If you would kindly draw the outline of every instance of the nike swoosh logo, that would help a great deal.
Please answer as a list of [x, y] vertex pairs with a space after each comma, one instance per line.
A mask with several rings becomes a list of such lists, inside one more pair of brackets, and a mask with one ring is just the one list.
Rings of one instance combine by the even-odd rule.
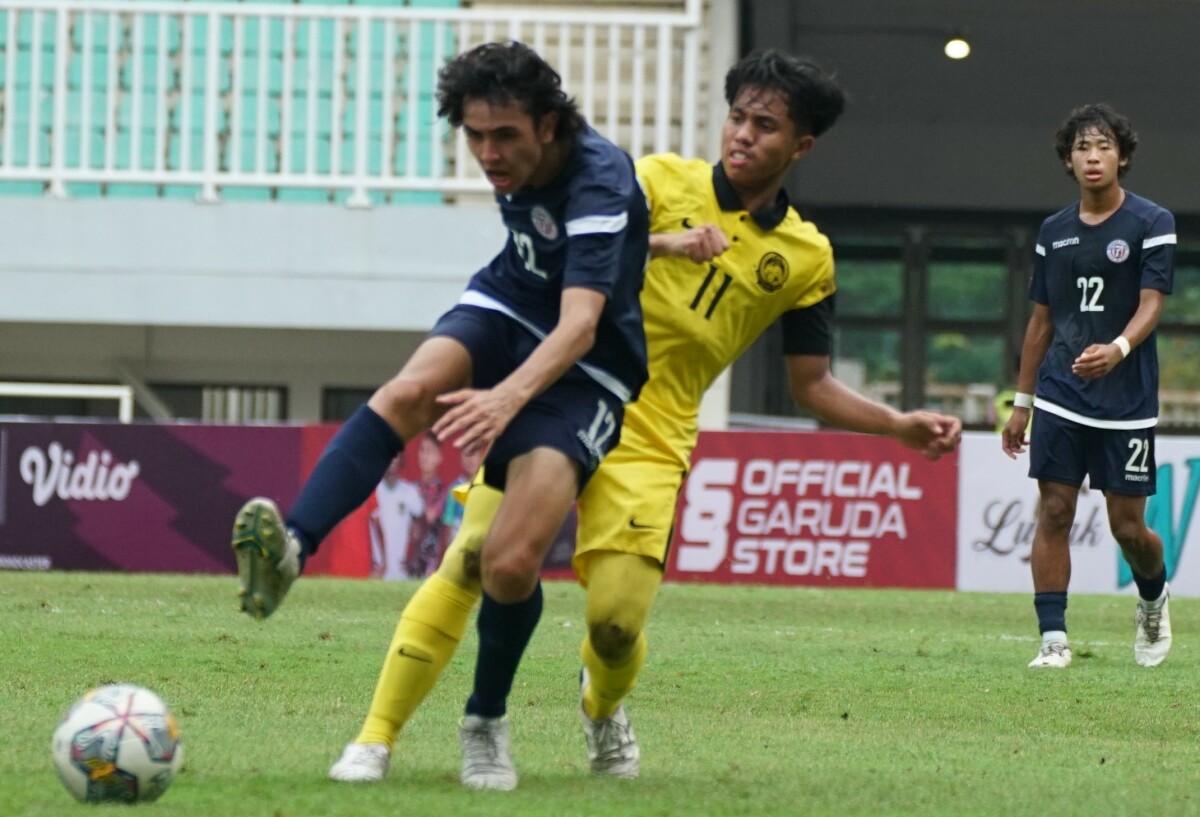
[[686, 229], [692, 229], [694, 225], [691, 224], [689, 218], [686, 217], [682, 219], [682, 226]]
[[656, 529], [656, 526], [652, 525], [639, 524], [636, 520], [630, 520], [629, 525], [630, 529]]
[[397, 654], [401, 656], [422, 662], [432, 664], [432, 658], [406, 651], [405, 647], [402, 646], [397, 650]]

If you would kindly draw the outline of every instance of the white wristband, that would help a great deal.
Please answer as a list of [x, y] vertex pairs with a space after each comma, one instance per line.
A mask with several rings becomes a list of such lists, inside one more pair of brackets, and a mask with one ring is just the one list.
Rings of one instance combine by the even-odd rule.
[[1031, 408], [1033, 403], [1033, 397], [1031, 394], [1018, 392], [1014, 395], [1012, 403], [1015, 408]]
[[1113, 340], [1112, 344], [1116, 345], [1121, 350], [1123, 359], [1128, 356], [1131, 350], [1131, 343], [1122, 335]]

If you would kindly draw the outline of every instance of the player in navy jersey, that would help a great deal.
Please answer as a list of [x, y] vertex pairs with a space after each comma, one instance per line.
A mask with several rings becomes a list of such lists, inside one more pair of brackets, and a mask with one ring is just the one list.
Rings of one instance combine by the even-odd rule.
[[[591, 130], [562, 89], [559, 75], [529, 48], [516, 42], [484, 44], [450, 61], [438, 74], [438, 113], [464, 132], [467, 145], [493, 187], [509, 237], [501, 253], [473, 277], [458, 304], [440, 318], [404, 367], [343, 425], [323, 453], [285, 520], [270, 499], [248, 501], [235, 520], [232, 544], [237, 558], [242, 610], [259, 619], [273, 614], [310, 555], [335, 525], [368, 497], [397, 453], [427, 428], [467, 453], [485, 450], [484, 481], [506, 492], [490, 532], [471, 568], [481, 578], [485, 596], [478, 620], [481, 648], [500, 664], [518, 660], [541, 614], [540, 566], [577, 495], [603, 457], [619, 440], [624, 404], [636, 397], [646, 377], [646, 356], [639, 297], [648, 250], [648, 213], [630, 156]], [[510, 691], [482, 685], [484, 695], [503, 699]], [[463, 729], [470, 730], [474, 713], [469, 704]]]
[[1128, 171], [1138, 138], [1129, 119], [1099, 103], [1075, 109], [1056, 135], [1056, 151], [1080, 189], [1080, 200], [1045, 220], [1038, 236], [1030, 296], [1034, 307], [1025, 334], [1013, 414], [1002, 431], [1002, 448], [1012, 459], [1026, 448], [1025, 430], [1034, 404], [1037, 410], [1030, 437], [1030, 476], [1038, 480], [1040, 496], [1031, 559], [1035, 605], [1043, 643], [1030, 668], [1066, 668], [1072, 659], [1064, 621], [1071, 564], [1069, 536], [1083, 479], [1105, 493], [1110, 528], [1132, 570], [1139, 596], [1133, 657], [1140, 666], [1156, 666], [1164, 660], [1171, 645], [1167, 579], [1160, 537], [1144, 523], [1146, 497], [1155, 493], [1154, 427], [1158, 417], [1158, 368], [1155, 335], [1165, 296], [1171, 293], [1176, 239], [1174, 219], [1169, 211], [1124, 189], [1119, 180]]

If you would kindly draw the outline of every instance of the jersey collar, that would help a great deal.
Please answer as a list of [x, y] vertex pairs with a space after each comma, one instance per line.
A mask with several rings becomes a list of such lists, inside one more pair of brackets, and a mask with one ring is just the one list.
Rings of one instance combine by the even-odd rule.
[[[785, 189], [781, 187], [774, 202], [749, 214], [759, 227], [765, 231], [772, 230], [784, 220], [791, 204]], [[722, 211], [740, 211], [744, 210], [741, 200], [727, 177], [721, 162], [717, 162], [713, 169], [713, 186], [718, 204]]]

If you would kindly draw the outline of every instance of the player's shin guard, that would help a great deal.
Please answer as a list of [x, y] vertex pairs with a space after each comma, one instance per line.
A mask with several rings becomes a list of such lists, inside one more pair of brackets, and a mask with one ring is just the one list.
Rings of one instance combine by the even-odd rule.
[[588, 717], [597, 720], [610, 717], [615, 713], [622, 701], [636, 686], [638, 676], [646, 658], [648, 643], [644, 633], [640, 633], [629, 656], [617, 665], [607, 664], [594, 650], [589, 637], [585, 637], [580, 652], [582, 662], [588, 673], [588, 682], [583, 692], [583, 708]]
[[479, 592], [463, 588], [436, 574], [426, 580], [405, 607], [391, 643], [378, 682], [370, 710], [356, 743], [383, 743], [391, 748], [397, 734], [426, 696], [452, 657], [466, 629], [471, 611], [480, 596]]

